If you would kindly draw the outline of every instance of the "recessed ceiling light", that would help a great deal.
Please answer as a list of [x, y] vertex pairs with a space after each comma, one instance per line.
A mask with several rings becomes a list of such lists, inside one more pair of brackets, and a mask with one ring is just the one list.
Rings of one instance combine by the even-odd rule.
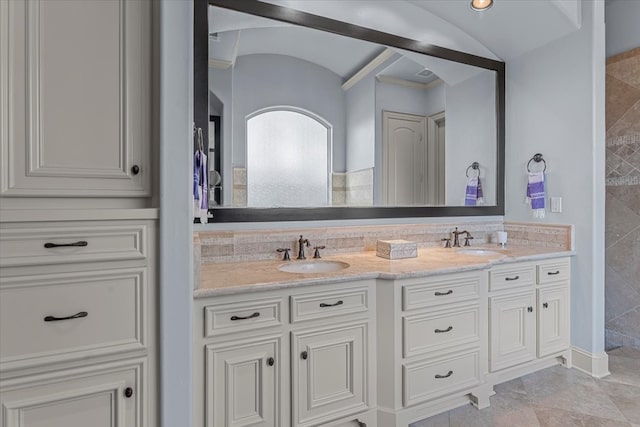
[[489, 9], [493, 4], [493, 0], [471, 0], [470, 6], [473, 10], [478, 11], [483, 11]]

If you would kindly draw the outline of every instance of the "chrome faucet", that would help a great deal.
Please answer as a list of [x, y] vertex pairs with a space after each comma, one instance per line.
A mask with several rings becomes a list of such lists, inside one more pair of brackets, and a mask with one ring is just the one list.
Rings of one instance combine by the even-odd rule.
[[298, 241], [299, 246], [299, 250], [297, 259], [301, 260], [306, 258], [304, 249], [305, 243], [307, 247], [310, 247], [311, 245], [308, 239], [304, 239], [302, 235], [300, 235], [300, 237]]

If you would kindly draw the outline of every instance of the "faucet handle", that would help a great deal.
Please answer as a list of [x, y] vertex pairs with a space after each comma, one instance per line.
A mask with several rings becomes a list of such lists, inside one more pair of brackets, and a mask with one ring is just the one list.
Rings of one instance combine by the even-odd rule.
[[475, 238], [469, 235], [465, 238], [464, 246], [466, 247], [471, 246], [469, 241]]
[[315, 250], [313, 258], [321, 258], [319, 250], [321, 249], [325, 249], [327, 247], [323, 245], [321, 246], [315, 246], [314, 248]]
[[446, 242], [444, 247], [447, 248], [451, 248], [451, 238], [442, 238], [441, 241]]
[[277, 252], [280, 253], [284, 252], [283, 260], [285, 261], [289, 261], [290, 259], [289, 250], [290, 252], [291, 248], [279, 248], [278, 247]]

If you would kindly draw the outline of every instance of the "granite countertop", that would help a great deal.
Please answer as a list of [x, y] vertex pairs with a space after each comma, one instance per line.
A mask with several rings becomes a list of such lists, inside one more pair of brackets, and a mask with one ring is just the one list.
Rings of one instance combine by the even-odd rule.
[[493, 255], [473, 255], [457, 253], [457, 249], [434, 248], [419, 249], [417, 258], [390, 260], [377, 257], [375, 251], [355, 253], [346, 253], [326, 256], [321, 259], [346, 262], [350, 266], [339, 271], [309, 274], [281, 272], [278, 267], [284, 263], [310, 262], [310, 257], [305, 261], [283, 261], [279, 260], [219, 263], [202, 265], [200, 288], [193, 290], [195, 298], [279, 289], [309, 285], [335, 283], [356, 280], [381, 278], [393, 280], [483, 269], [506, 263], [536, 260], [574, 255], [575, 251], [552, 248], [512, 246], [502, 249], [495, 246], [474, 247], [470, 249], [485, 249], [501, 253]]

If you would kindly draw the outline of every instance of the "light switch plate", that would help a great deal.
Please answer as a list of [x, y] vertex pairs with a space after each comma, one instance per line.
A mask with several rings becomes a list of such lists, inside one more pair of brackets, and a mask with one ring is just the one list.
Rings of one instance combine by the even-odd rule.
[[556, 213], [561, 213], [562, 211], [562, 198], [560, 197], [551, 197], [551, 212]]

